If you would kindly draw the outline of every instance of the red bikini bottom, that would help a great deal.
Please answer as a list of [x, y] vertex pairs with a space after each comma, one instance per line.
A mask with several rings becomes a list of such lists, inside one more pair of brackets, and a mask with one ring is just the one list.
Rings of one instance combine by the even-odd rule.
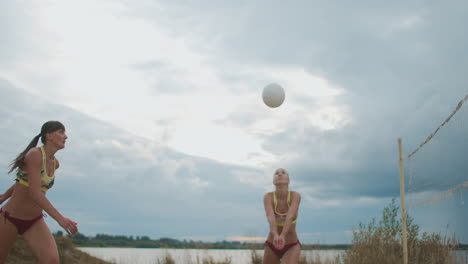
[[11, 217], [7, 211], [2, 208], [0, 208], [0, 214], [4, 216], [6, 223], [6, 219], [7, 219], [15, 226], [17, 230], [20, 235], [24, 233], [35, 223], [42, 218], [43, 218], [43, 214], [39, 215], [39, 216], [29, 220], [24, 220], [13, 217]]
[[283, 256], [289, 249], [298, 244], [301, 245], [299, 241], [298, 239], [298, 241], [288, 244], [287, 244], [281, 249], [277, 249], [274, 245], [274, 244], [268, 241], [265, 241], [265, 245], [267, 246], [281, 259]]

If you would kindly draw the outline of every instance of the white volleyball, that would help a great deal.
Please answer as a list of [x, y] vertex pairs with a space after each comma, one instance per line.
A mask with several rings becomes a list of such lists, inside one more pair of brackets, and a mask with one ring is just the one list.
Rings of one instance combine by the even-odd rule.
[[262, 98], [265, 104], [270, 107], [273, 108], [279, 107], [284, 101], [285, 99], [285, 93], [283, 88], [279, 85], [275, 83], [270, 83], [272, 84], [269, 84], [263, 89]]

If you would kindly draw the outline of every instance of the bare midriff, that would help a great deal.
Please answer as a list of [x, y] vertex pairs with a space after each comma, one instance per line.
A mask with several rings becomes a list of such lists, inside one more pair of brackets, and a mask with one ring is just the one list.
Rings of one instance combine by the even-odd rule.
[[[296, 224], [291, 224], [288, 232], [285, 236], [285, 244], [289, 244], [298, 241], [298, 237], [296, 231]], [[273, 243], [273, 235], [270, 231], [267, 240], [272, 243]], [[279, 226], [277, 226], [278, 235], [280, 235], [283, 229], [283, 227]]]
[[14, 187], [12, 195], [8, 201], [3, 207], [4, 210], [9, 212], [9, 216], [17, 218], [26, 220], [34, 218], [41, 214], [43, 210], [32, 198], [29, 193], [28, 187], [22, 185], [17, 182]]

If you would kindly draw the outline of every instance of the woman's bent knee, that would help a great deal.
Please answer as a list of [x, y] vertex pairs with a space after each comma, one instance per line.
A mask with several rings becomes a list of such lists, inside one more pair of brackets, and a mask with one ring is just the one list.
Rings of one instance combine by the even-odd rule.
[[39, 257], [39, 263], [44, 264], [59, 264], [60, 262], [58, 254], [48, 254]]

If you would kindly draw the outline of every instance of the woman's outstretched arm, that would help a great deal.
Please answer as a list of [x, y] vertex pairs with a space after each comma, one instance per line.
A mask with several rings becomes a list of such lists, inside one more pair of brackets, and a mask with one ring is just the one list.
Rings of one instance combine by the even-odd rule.
[[14, 186], [16, 184], [13, 184], [5, 193], [0, 195], [0, 204], [1, 204], [7, 200], [9, 198], [10, 198], [13, 192]]
[[270, 233], [274, 235], [278, 235], [277, 227], [276, 225], [276, 221], [273, 209], [272, 202], [272, 198], [269, 192], [264, 196], [264, 206], [267, 219], [269, 223], [270, 231]]
[[267, 218], [269, 223], [270, 231], [270, 232], [273, 236], [273, 243], [275, 246], [280, 248], [284, 246], [284, 240], [279, 239], [280, 235], [278, 233], [278, 228], [276, 224], [276, 220], [273, 207], [272, 197], [271, 193], [267, 193], [264, 197], [264, 205]]
[[295, 192], [291, 192], [291, 206], [289, 207], [285, 221], [282, 232], [281, 232], [280, 236], [284, 238], [288, 233], [293, 221], [294, 217], [296, 217], [298, 213], [299, 206], [301, 199], [301, 197], [299, 193]]

